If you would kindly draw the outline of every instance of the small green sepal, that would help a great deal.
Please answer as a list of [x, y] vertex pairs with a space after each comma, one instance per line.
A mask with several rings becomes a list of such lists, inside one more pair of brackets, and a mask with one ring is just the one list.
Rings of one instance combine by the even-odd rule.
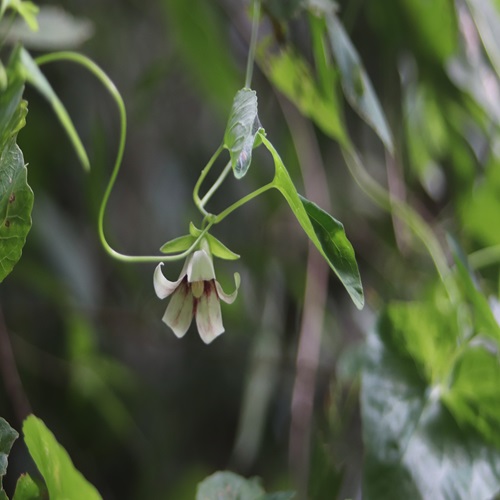
[[183, 235], [167, 242], [160, 248], [160, 252], [167, 254], [171, 254], [185, 251], [185, 250], [189, 249], [196, 239], [196, 237], [191, 235]]

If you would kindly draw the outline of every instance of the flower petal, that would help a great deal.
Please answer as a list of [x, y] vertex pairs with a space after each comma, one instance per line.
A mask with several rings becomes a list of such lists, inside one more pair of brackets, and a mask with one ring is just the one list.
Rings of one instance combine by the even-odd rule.
[[222, 322], [220, 303], [216, 293], [214, 281], [205, 282], [205, 289], [204, 293], [198, 301], [196, 311], [196, 321], [199, 334], [203, 341], [207, 344], [213, 341], [218, 336], [224, 332], [224, 328]]
[[155, 269], [153, 282], [156, 294], [161, 299], [163, 299], [170, 295], [174, 292], [181, 282], [186, 273], [184, 269], [180, 277], [176, 282], [172, 282], [165, 278], [162, 272], [161, 267], [164, 265], [161, 262]]
[[178, 287], [172, 296], [162, 319], [165, 324], [170, 327], [176, 336], [180, 338], [185, 335], [192, 321], [194, 306], [194, 300], [189, 287], [186, 281], [183, 281]]
[[223, 290], [220, 284], [216, 281], [215, 283], [217, 291], [217, 293], [220, 299], [229, 304], [232, 304], [236, 298], [238, 293], [238, 290], [240, 285], [240, 281], [241, 281], [239, 273], [235, 273], [234, 275], [235, 283], [235, 291], [230, 294], [226, 294]]
[[187, 267], [188, 282], [203, 281], [209, 281], [215, 279], [215, 274], [212, 259], [205, 250], [198, 250], [193, 253]]

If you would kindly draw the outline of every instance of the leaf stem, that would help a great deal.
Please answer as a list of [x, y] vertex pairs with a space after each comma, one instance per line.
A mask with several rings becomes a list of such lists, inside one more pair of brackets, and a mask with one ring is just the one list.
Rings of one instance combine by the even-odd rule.
[[125, 106], [121, 95], [113, 82], [101, 68], [89, 58], [81, 54], [74, 52], [65, 51], [48, 54], [38, 57], [35, 61], [38, 65], [58, 61], [67, 61], [76, 63], [84, 67], [100, 80], [115, 102], [118, 108], [120, 117], [120, 132], [118, 148], [114, 165], [111, 176], [103, 196], [99, 211], [98, 220], [98, 231], [100, 240], [102, 245], [108, 254], [115, 259], [125, 262], [136, 263], [155, 263], [180, 260], [186, 257], [194, 250], [213, 224], [213, 222], [209, 222], [198, 237], [193, 243], [190, 248], [180, 254], [165, 256], [167, 255], [147, 256], [134, 256], [123, 254], [113, 249], [106, 239], [104, 232], [104, 217], [107, 205], [121, 165], [123, 157], [126, 139], [127, 123]]
[[468, 258], [470, 265], [475, 269], [479, 269], [500, 262], [500, 245], [494, 245], [476, 251], [470, 254]]
[[219, 177], [210, 189], [201, 200], [201, 206], [205, 206], [215, 192], [220, 186], [227, 176], [232, 169], [232, 163], [230, 159], [226, 165]]
[[[214, 163], [224, 148], [222, 143], [217, 149], [201, 172], [200, 176], [197, 181], [193, 190], [193, 199], [196, 206], [204, 216], [208, 216], [209, 214], [204, 208], [204, 202], [200, 199], [199, 195], [199, 191], [202, 184], [212, 167]], [[219, 183], [220, 176], [219, 178], [209, 191], [205, 196], [204, 199], [206, 198], [208, 194], [212, 195], [222, 182], [222, 179]], [[218, 186], [214, 189], [215, 184]]]
[[245, 83], [245, 88], [250, 88], [252, 79], [253, 69], [255, 57], [256, 47], [257, 41], [258, 29], [260, 17], [260, 0], [254, 0], [253, 4], [252, 27], [251, 37], [247, 63]]
[[235, 210], [254, 198], [262, 194], [270, 189], [277, 187], [274, 180], [269, 183], [261, 187], [250, 193], [231, 205], [223, 211], [216, 216], [213, 220], [213, 224], [216, 224], [220, 222], [229, 215]]

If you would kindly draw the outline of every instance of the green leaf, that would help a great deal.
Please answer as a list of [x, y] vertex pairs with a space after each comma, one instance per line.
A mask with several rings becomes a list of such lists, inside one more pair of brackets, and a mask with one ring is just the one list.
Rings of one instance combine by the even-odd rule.
[[470, 426], [476, 429], [483, 435], [485, 439], [493, 443], [498, 447], [500, 443], [500, 388], [498, 382], [500, 378], [500, 366], [497, 353], [490, 352], [483, 346], [469, 348], [457, 362], [454, 372], [453, 380], [451, 389], [444, 394], [443, 399], [457, 420], [462, 424], [463, 428]]
[[44, 500], [44, 497], [40, 491], [39, 487], [32, 479], [29, 474], [22, 474], [19, 478], [16, 485], [16, 489], [12, 500]]
[[473, 318], [474, 326], [474, 334], [487, 336], [495, 341], [497, 345], [500, 344], [500, 327], [496, 320], [486, 297], [478, 290], [468, 270], [462, 261], [455, 255], [455, 262], [459, 279], [464, 297], [471, 305], [470, 310]]
[[206, 236], [209, 246], [211, 252], [213, 256], [217, 257], [224, 260], [236, 260], [240, 258], [239, 254], [234, 253], [221, 242], [211, 234], [207, 234]]
[[24, 47], [37, 50], [58, 50], [76, 48], [90, 38], [93, 32], [93, 27], [91, 22], [86, 19], [76, 18], [61, 8], [56, 6], [41, 6], [38, 16], [38, 30], [35, 32], [27, 27], [23, 21], [16, 19], [8, 26], [0, 26], [0, 33], [9, 43], [13, 44], [21, 42]]
[[366, 351], [367, 355], [362, 378], [361, 403], [365, 457], [363, 495], [367, 500], [434, 499], [460, 498], [467, 499], [493, 498], [500, 490], [500, 450], [483, 441], [471, 428], [460, 427], [440, 401], [438, 391], [430, 388], [422, 378], [415, 364], [402, 354], [390, 335], [381, 335], [381, 331], [369, 334]]
[[301, 201], [306, 211], [322, 249], [326, 255], [329, 262], [334, 266], [334, 270], [348, 291], [352, 291], [351, 295], [359, 308], [363, 307], [364, 300], [360, 276], [355, 256], [354, 250], [345, 233], [343, 224], [334, 218], [314, 203], [299, 195]]
[[27, 172], [22, 153], [16, 142], [15, 135], [7, 143], [0, 152], [0, 283], [10, 273], [15, 265], [20, 259], [27, 235], [31, 227], [31, 213], [33, 205], [33, 193], [27, 182]]
[[333, 14], [326, 15], [327, 28], [333, 53], [339, 68], [343, 90], [347, 99], [353, 108], [361, 117], [377, 134], [387, 149], [392, 152], [394, 148], [392, 135], [377, 97], [356, 50], [338, 18]]
[[69, 115], [64, 106], [35, 62], [30, 55], [25, 49], [21, 49], [20, 54], [20, 59], [24, 78], [37, 89], [50, 104], [72, 143], [81, 163], [85, 170], [90, 171], [90, 163], [87, 154]]
[[255, 478], [250, 479], [246, 479], [238, 475], [228, 471], [217, 472], [208, 477], [199, 484], [197, 489], [196, 500], [259, 500], [265, 493]]
[[168, 242], [163, 245], [160, 249], [161, 252], [167, 254], [182, 252], [186, 250], [193, 244], [196, 239], [196, 237], [192, 235], [183, 235]]
[[67, 452], [56, 440], [54, 436], [41, 420], [32, 415], [24, 421], [23, 430], [25, 442], [31, 455], [44, 479], [51, 499], [92, 500], [102, 499], [95, 487], [88, 482], [80, 472], [76, 470]]
[[252, 152], [257, 134], [262, 128], [258, 118], [257, 99], [256, 92], [248, 88], [244, 88], [238, 91], [234, 99], [224, 136], [224, 146], [229, 150], [234, 174], [237, 179], [241, 178], [246, 174], [251, 163], [252, 156]]
[[364, 306], [364, 297], [358, 269], [353, 249], [345, 234], [342, 224], [314, 204], [299, 195], [278, 153], [267, 139], [263, 136], [263, 143], [273, 156], [275, 167], [275, 176], [273, 182], [288, 203], [299, 223], [321, 254], [344, 285], [355, 305], [360, 309]]
[[6, 473], [7, 472], [8, 458], [11, 448], [14, 442], [18, 437], [18, 433], [12, 428], [10, 426], [4, 419], [0, 417], [0, 496], [3, 491], [2, 486], [2, 480]]

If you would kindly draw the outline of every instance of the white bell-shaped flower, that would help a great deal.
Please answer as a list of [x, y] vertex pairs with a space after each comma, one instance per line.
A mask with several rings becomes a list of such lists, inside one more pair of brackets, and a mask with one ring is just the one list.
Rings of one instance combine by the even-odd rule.
[[178, 280], [174, 282], [167, 280], [164, 276], [161, 269], [163, 262], [157, 266], [154, 273], [154, 286], [157, 296], [161, 299], [172, 296], [162, 319], [166, 325], [170, 327], [176, 336], [180, 338], [184, 336], [190, 325], [194, 315], [199, 333], [203, 341], [208, 344], [224, 332], [221, 313], [220, 300], [230, 304], [236, 299], [240, 281], [239, 273], [235, 273], [236, 290], [231, 294], [226, 294], [215, 278], [215, 273], [212, 259], [208, 251], [201, 249], [189, 255], [185, 263]]

